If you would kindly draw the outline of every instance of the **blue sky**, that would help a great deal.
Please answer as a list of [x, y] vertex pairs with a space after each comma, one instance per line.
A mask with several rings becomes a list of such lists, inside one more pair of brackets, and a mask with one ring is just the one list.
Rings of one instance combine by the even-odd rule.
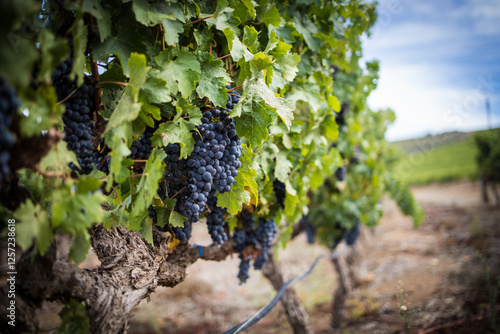
[[488, 128], [485, 107], [485, 98], [490, 100], [493, 127], [500, 127], [500, 0], [483, 0], [479, 1], [467, 0], [380, 0], [378, 8], [379, 16], [371, 37], [364, 41], [364, 60], [378, 59], [381, 64], [379, 86], [368, 99], [369, 106], [374, 110], [389, 107], [396, 112], [397, 120], [389, 129], [386, 136], [389, 141], [413, 138], [450, 131], [467, 131]]

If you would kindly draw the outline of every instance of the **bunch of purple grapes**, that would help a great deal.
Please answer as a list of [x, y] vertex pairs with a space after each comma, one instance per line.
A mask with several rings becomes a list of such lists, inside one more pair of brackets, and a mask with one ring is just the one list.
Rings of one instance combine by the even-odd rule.
[[11, 155], [10, 150], [14, 145], [14, 138], [9, 129], [12, 124], [12, 120], [15, 115], [17, 110], [20, 106], [20, 103], [13, 88], [7, 84], [7, 82], [2, 78], [0, 78], [0, 183], [10, 175], [11, 171], [9, 166]]

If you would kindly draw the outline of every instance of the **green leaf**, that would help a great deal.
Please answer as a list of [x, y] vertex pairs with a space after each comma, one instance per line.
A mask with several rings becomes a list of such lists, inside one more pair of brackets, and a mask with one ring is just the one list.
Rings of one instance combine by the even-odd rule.
[[144, 168], [142, 176], [134, 197], [134, 204], [131, 215], [135, 216], [135, 212], [139, 212], [147, 209], [151, 203], [158, 190], [159, 182], [164, 174], [165, 164], [162, 160], [166, 157], [166, 153], [161, 149], [154, 148]]
[[287, 156], [285, 152], [280, 152], [276, 157], [276, 161], [275, 176], [279, 181], [285, 182], [291, 169], [293, 166], [291, 162], [287, 159]]
[[184, 224], [186, 220], [187, 222], [187, 218], [175, 211], [171, 211], [171, 212], [169, 220], [169, 224], [174, 227], [184, 227]]
[[133, 0], [133, 10], [135, 14], [137, 21], [147, 26], [153, 26], [161, 22], [168, 17], [174, 15], [171, 15], [171, 9], [168, 7], [172, 6], [166, 2], [161, 1], [137, 0]]
[[110, 179], [107, 184], [108, 184], [107, 189], [111, 189], [113, 182], [121, 183], [127, 178], [130, 173], [128, 168], [134, 163], [129, 159], [125, 158], [131, 154], [129, 147], [132, 142], [132, 134], [131, 125], [123, 124], [110, 130], [104, 137], [106, 145], [111, 148], [110, 157], [111, 158], [110, 165]]
[[[148, 78], [146, 82], [142, 85], [140, 93], [140, 100], [145, 101], [149, 103], [167, 103], [172, 101], [172, 98], [166, 84], [165, 80], [155, 76], [158, 74], [154, 74], [154, 75]], [[157, 73], [157, 71], [149, 71], [152, 72]]]
[[180, 159], [187, 158], [194, 148], [194, 139], [191, 131], [195, 129], [197, 125], [201, 124], [201, 119], [202, 115], [200, 109], [187, 103], [185, 100], [182, 99], [177, 102], [177, 113], [173, 120], [164, 123], [160, 125], [151, 138], [153, 146], [166, 146], [170, 143], [179, 143], [181, 148]]
[[64, 171], [70, 171], [69, 163], [73, 163], [78, 166], [79, 164], [76, 157], [75, 153], [67, 149], [67, 143], [64, 141], [60, 141], [55, 145], [53, 146], [49, 152], [40, 162], [39, 166], [42, 171], [48, 171], [50, 170], [59, 172]]
[[179, 35], [184, 32], [184, 28], [182, 22], [181, 22], [177, 20], [170, 19], [166, 19], [162, 21], [164, 32], [165, 43], [166, 41], [167, 45], [175, 45], [175, 43], [178, 43], [179, 39]]
[[227, 102], [227, 90], [225, 87], [231, 80], [230, 76], [224, 68], [224, 64], [222, 60], [214, 60], [213, 56], [207, 52], [200, 52], [198, 55], [198, 60], [201, 65], [201, 69], [200, 82], [196, 90], [201, 98], [206, 97], [216, 106], [225, 107]]
[[57, 96], [54, 87], [47, 85], [40, 85], [36, 91], [30, 91], [29, 97], [21, 107], [28, 109], [29, 111], [29, 117], [22, 117], [20, 121], [21, 125], [21, 131], [24, 136], [40, 136], [41, 132], [60, 122], [60, 118], [65, 108], [63, 104], [57, 104]]
[[208, 29], [199, 30], [195, 28], [193, 33], [197, 44], [198, 44], [198, 46], [197, 50], [202, 51], [209, 51], [210, 49], [210, 45], [214, 37], [213, 33]]
[[232, 59], [233, 58], [236, 62], [243, 58], [247, 61], [251, 60], [254, 56], [240, 40], [235, 32], [231, 28], [226, 28], [223, 32], [227, 39]]
[[124, 72], [128, 77], [130, 74], [128, 64], [128, 60], [132, 53], [145, 53], [146, 49], [144, 45], [145, 36], [143, 34], [142, 27], [136, 21], [132, 12], [123, 9], [117, 19], [116, 26], [117, 35], [106, 39], [103, 43], [97, 45], [94, 49], [94, 55], [97, 59], [107, 63], [110, 55], [117, 55], [123, 67]]
[[238, 23], [239, 25], [238, 19], [233, 15], [234, 9], [229, 7], [227, 0], [217, 0], [217, 8], [215, 13], [214, 13], [212, 18], [206, 20], [207, 25], [210, 27], [215, 25], [216, 29], [222, 31], [226, 29], [232, 30], [235, 34], [239, 34]]
[[39, 39], [40, 50], [42, 54], [41, 63], [40, 61], [39, 69], [38, 78], [43, 81], [47, 83], [51, 83], [52, 75], [56, 67], [62, 62], [69, 57], [69, 49], [66, 40], [62, 38], [58, 38], [50, 32], [44, 29], [40, 34]]
[[234, 0], [229, 1], [231, 9], [234, 9], [233, 15], [239, 22], [241, 24], [246, 22], [248, 17], [255, 20], [256, 14], [255, 7], [259, 5], [253, 0], [242, 0], [238, 1]]
[[102, 42], [111, 35], [111, 30], [112, 22], [111, 18], [111, 14], [102, 7], [100, 0], [83, 0], [81, 4], [81, 9], [85, 12], [89, 13], [97, 19], [98, 29], [100, 37], [100, 41]]
[[158, 76], [165, 80], [170, 91], [174, 94], [178, 91], [180, 91], [183, 97], [189, 98], [191, 94], [196, 88], [196, 84], [200, 78], [200, 64], [193, 53], [186, 48], [179, 49], [177, 48], [168, 48], [161, 52], [155, 59], [159, 66], [160, 72]]
[[85, 67], [86, 58], [85, 55], [85, 48], [86, 50], [88, 32], [85, 24], [83, 21], [83, 17], [75, 21], [72, 27], [73, 47], [73, 64], [72, 69], [70, 74], [70, 78], [77, 79], [77, 86], [80, 86], [83, 82], [84, 77], [82, 73]]
[[244, 29], [244, 33], [242, 42], [253, 54], [258, 53], [260, 45], [259, 40], [259, 34], [255, 27], [251, 26], [245, 26]]
[[250, 167], [253, 159], [253, 153], [252, 149], [243, 144], [243, 148], [242, 155], [239, 159], [242, 165], [239, 169], [233, 185], [230, 192], [221, 194], [217, 194], [218, 202], [217, 200], [218, 206], [227, 208], [229, 213], [233, 215], [238, 213], [242, 208], [242, 203], [248, 204], [253, 196], [254, 198], [258, 198], [258, 186], [256, 181], [257, 171]]
[[40, 205], [34, 205], [31, 200], [27, 200], [25, 203], [21, 204], [19, 208], [14, 212], [14, 217], [20, 222], [16, 222], [16, 241], [22, 249], [26, 250], [30, 247], [33, 241], [33, 238], [36, 238], [36, 246], [39, 253], [43, 255], [49, 247], [51, 240], [53, 237], [52, 227], [50, 225], [49, 218], [47, 212], [43, 210]]
[[260, 145], [262, 140], [267, 140], [267, 126], [271, 124], [274, 120], [273, 113], [276, 112], [289, 128], [293, 117], [293, 111], [290, 101], [275, 96], [273, 92], [268, 88], [262, 79], [250, 80], [245, 81], [243, 91], [243, 96], [230, 115], [233, 117], [241, 117], [236, 123], [236, 131], [240, 134], [248, 139], [254, 147]]
[[104, 215], [103, 209], [101, 205], [105, 200], [105, 196], [98, 192], [101, 184], [100, 180], [87, 177], [80, 177], [73, 186], [68, 183], [53, 193], [51, 206], [52, 222], [54, 227], [73, 234], [87, 233], [87, 229], [91, 227], [93, 223], [101, 223], [103, 219]]
[[260, 21], [268, 25], [272, 25], [278, 28], [281, 24], [281, 16], [279, 11], [276, 7], [276, 5], [273, 1], [267, 0], [261, 0], [259, 5], [260, 13]]
[[86, 334], [90, 333], [90, 323], [88, 318], [86, 314], [86, 309], [84, 304], [73, 299], [70, 299], [70, 302], [63, 308], [59, 314], [62, 320], [62, 322], [58, 329], [58, 334]]
[[90, 240], [90, 235], [86, 232], [82, 232], [76, 234], [73, 239], [69, 254], [69, 259], [74, 261], [77, 264], [83, 262], [86, 258], [91, 245]]
[[151, 67], [146, 66], [146, 59], [145, 55], [133, 53], [129, 59], [129, 64], [130, 80], [127, 86], [123, 92], [122, 97], [110, 117], [104, 133], [105, 134], [112, 129], [117, 127], [125, 123], [129, 123], [135, 120], [139, 115], [141, 108], [141, 103], [139, 103], [139, 92], [142, 86], [146, 81], [147, 75]]
[[224, 194], [218, 194], [217, 199], [218, 206], [227, 208], [227, 210], [230, 214], [234, 215], [241, 211], [243, 203], [247, 204], [250, 203], [251, 197], [250, 193], [244, 188], [245, 179], [242, 179], [241, 172], [235, 177], [235, 182], [232, 187], [230, 192], [222, 193]]

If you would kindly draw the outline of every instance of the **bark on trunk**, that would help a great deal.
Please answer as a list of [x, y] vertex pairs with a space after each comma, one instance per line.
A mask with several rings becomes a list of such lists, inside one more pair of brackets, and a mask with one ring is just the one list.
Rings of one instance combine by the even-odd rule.
[[489, 201], [487, 189], [487, 181], [485, 179], [481, 179], [480, 181], [480, 185], [481, 189], [482, 199], [484, 203], [488, 203]]
[[[290, 324], [292, 326], [294, 334], [310, 334], [314, 333], [309, 321], [309, 317], [295, 291], [292, 287], [288, 287], [281, 299], [282, 305], [283, 305]], [[266, 263], [262, 270], [264, 275], [271, 283], [277, 291], [282, 287], [285, 282], [279, 265], [276, 261], [272, 252], [270, 252]]]
[[498, 206], [500, 206], [500, 199], [499, 194], [497, 190], [497, 187], [495, 182], [491, 182], [491, 185], [493, 193], [495, 197], [497, 207]]
[[[16, 327], [8, 326], [2, 321], [0, 328], [1, 333], [38, 332], [39, 328], [35, 315], [35, 310], [40, 307], [43, 301], [57, 300], [66, 303], [72, 298], [85, 304], [91, 327], [91, 333], [125, 333], [132, 309], [153, 292], [158, 284], [173, 287], [184, 280], [187, 265], [199, 259], [221, 260], [233, 252], [230, 242], [219, 246], [202, 247], [201, 257], [198, 247], [192, 247], [187, 244], [180, 244], [174, 249], [168, 249], [169, 234], [154, 230], [153, 235], [155, 250], [136, 232], [119, 227], [110, 231], [99, 225], [95, 225], [90, 233], [93, 248], [102, 264], [97, 269], [82, 269], [67, 261], [67, 252], [58, 252], [55, 240], [44, 256], [36, 253], [33, 249], [26, 251], [16, 265], [17, 272], [16, 283]], [[0, 295], [0, 314], [6, 320], [6, 309], [9, 301], [6, 297], [6, 287], [2, 287]]]
[[331, 260], [333, 263], [338, 276], [338, 287], [335, 292], [333, 297], [332, 318], [331, 324], [333, 328], [338, 328], [341, 324], [341, 323], [345, 318], [345, 302], [348, 296], [348, 295], [352, 293], [352, 281], [349, 269], [343, 257], [342, 257]]

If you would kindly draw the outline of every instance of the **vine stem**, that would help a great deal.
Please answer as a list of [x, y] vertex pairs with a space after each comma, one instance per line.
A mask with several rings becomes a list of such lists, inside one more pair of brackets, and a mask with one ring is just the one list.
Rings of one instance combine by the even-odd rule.
[[125, 82], [109, 81], [104, 81], [99, 83], [100, 85], [107, 84], [113, 84], [122, 86], [127, 87], [128, 85], [129, 84]]
[[68, 100], [78, 89], [77, 87], [76, 89], [75, 89], [66, 97], [62, 100], [58, 102], [57, 103], [57, 104], [61, 104]]
[[228, 93], [234, 91], [238, 89], [243, 88], [243, 85], [242, 85], [235, 87], [228, 90]]
[[226, 54], [228, 55], [225, 55], [215, 59], [216, 60], [222, 60], [223, 59], [231, 56], [231, 54]]
[[183, 27], [184, 27], [200, 22], [208, 19], [213, 17], [213, 15], [212, 15], [202, 18], [199, 19], [194, 21], [189, 22], [183, 25]]
[[162, 24], [159, 24], [159, 29], [161, 33], [161, 43], [162, 43], [161, 47], [161, 51], [165, 50], [165, 39], [164, 32]]

